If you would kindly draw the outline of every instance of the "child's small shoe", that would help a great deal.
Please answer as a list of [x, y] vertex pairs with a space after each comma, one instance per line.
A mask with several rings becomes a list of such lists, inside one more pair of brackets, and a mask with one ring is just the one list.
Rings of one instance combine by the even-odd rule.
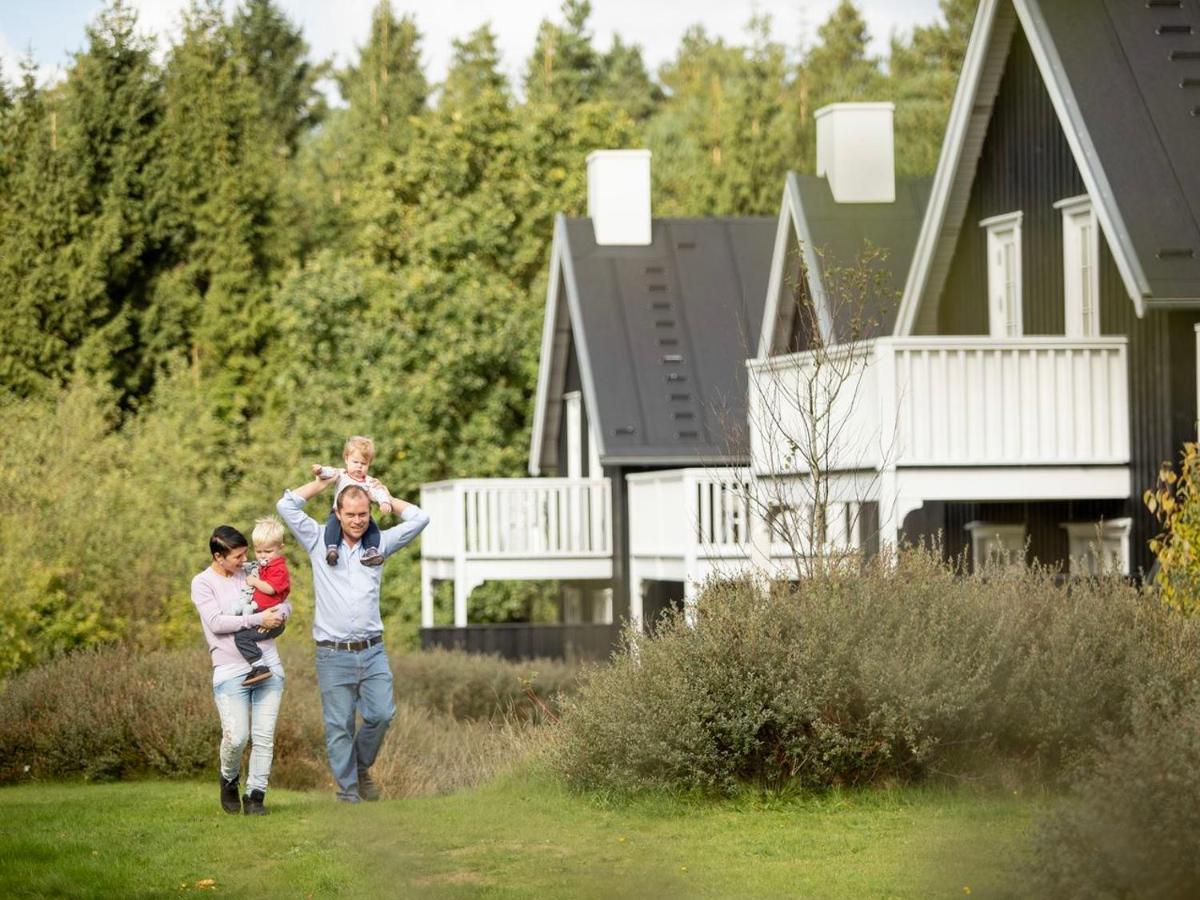
[[326, 563], [331, 566], [336, 566], [339, 558], [339, 548], [333, 545], [329, 545], [326, 550], [325, 559]]
[[243, 681], [243, 686], [251, 686], [260, 683], [269, 679], [272, 674], [269, 668], [262, 666], [253, 666], [251, 670]]
[[338, 473], [337, 469], [327, 466], [322, 466], [320, 469], [319, 477], [324, 480], [330, 480], [336, 477]]
[[375, 567], [383, 565], [385, 558], [383, 554], [376, 548], [364, 548], [360, 561], [365, 566]]

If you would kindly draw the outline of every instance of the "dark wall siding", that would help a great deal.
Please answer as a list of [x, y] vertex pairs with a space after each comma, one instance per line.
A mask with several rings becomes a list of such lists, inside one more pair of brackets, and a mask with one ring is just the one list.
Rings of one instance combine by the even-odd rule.
[[[941, 334], [986, 334], [988, 330], [986, 254], [986, 232], [976, 224], [985, 217], [1022, 210], [1023, 326], [1025, 335], [1065, 333], [1061, 213], [1052, 207], [1055, 201], [1086, 192], [1024, 36], [1017, 30], [978, 165], [967, 212], [939, 306], [938, 327]], [[1160, 462], [1176, 458], [1184, 440], [1195, 439], [1196, 371], [1194, 324], [1200, 320], [1200, 312], [1151, 312], [1139, 319], [1106, 242], [1102, 240], [1100, 266], [1101, 329], [1104, 334], [1128, 336], [1132, 497], [1118, 504], [1095, 502], [1096, 517], [1132, 517], [1131, 562], [1134, 571], [1147, 570], [1153, 561], [1147, 543], [1157, 529], [1141, 500], [1143, 492], [1154, 484]], [[1027, 521], [1034, 556], [1048, 564], [1065, 559], [1067, 543], [1059, 522], [1087, 519], [1088, 504], [954, 504], [935, 504], [911, 521], [912, 537], [944, 529], [946, 550], [952, 555], [970, 544], [963, 526], [969, 521], [1003, 515], [995, 521]]]
[[1022, 210], [1022, 310], [1024, 334], [1060, 334], [1064, 333], [1063, 272], [1061, 213], [1052, 207], [1056, 201], [1086, 192], [1027, 42], [1018, 28], [998, 91], [959, 239], [939, 307], [939, 332], [945, 334], [984, 334], [988, 333], [986, 230], [977, 226], [981, 219]]

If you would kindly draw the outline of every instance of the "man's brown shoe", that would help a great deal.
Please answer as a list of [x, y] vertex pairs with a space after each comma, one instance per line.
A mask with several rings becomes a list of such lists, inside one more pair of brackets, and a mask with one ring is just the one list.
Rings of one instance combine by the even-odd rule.
[[380, 799], [381, 795], [381, 790], [379, 786], [373, 779], [368, 770], [359, 769], [358, 774], [358, 789], [360, 797], [364, 800], [369, 801], [376, 801]]

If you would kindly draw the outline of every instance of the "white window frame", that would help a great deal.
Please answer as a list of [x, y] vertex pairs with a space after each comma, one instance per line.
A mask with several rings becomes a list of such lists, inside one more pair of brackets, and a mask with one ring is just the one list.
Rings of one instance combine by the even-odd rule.
[[1071, 337], [1098, 337], [1100, 333], [1099, 227], [1093, 206], [1087, 194], [1057, 201], [1053, 206], [1062, 212], [1065, 322], [1065, 335]]
[[992, 337], [1017, 337], [1023, 335], [1022, 308], [1022, 253], [1021, 228], [1024, 212], [1017, 211], [987, 218], [979, 222], [979, 227], [987, 229], [987, 254], [989, 333]]
[[968, 523], [965, 527], [971, 536], [973, 566], [977, 572], [994, 557], [1003, 554], [1008, 557], [1010, 564], [1020, 567], [1025, 566], [1026, 532], [1025, 523], [999, 523], [977, 520]]
[[1120, 518], [1096, 522], [1061, 523], [1061, 527], [1067, 531], [1069, 544], [1069, 573], [1073, 576], [1084, 576], [1111, 573], [1128, 576], [1130, 572], [1130, 544], [1131, 518]]
[[578, 479], [582, 477], [582, 406], [581, 393], [577, 391], [563, 393], [567, 434], [567, 468], [566, 477], [573, 479]]

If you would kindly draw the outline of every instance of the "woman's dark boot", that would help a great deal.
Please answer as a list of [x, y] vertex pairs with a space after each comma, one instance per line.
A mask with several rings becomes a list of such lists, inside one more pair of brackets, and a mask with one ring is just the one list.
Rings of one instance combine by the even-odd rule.
[[235, 814], [241, 812], [241, 801], [239, 795], [239, 787], [237, 778], [228, 781], [221, 777], [221, 805], [224, 811], [228, 813]]
[[243, 810], [246, 815], [266, 815], [267, 811], [264, 806], [265, 795], [263, 791], [255, 789], [251, 791], [242, 798]]

